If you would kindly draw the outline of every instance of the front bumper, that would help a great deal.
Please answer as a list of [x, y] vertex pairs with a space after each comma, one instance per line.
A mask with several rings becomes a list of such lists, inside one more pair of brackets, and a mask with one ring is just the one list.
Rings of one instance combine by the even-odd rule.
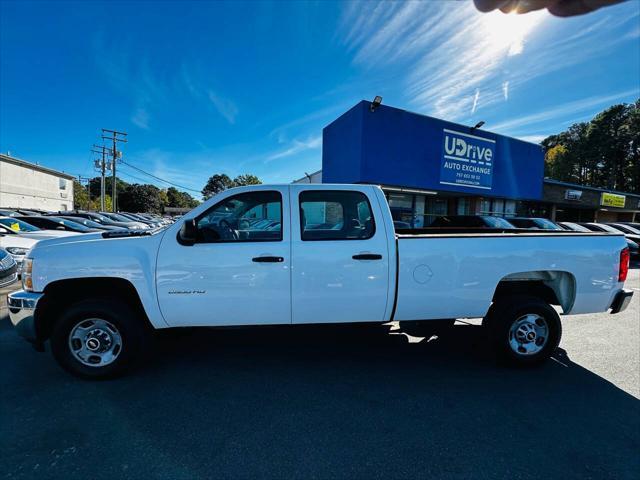
[[620, 312], [626, 309], [632, 297], [634, 292], [630, 290], [622, 289], [616, 294], [610, 308], [611, 308], [611, 314], [615, 314]]
[[36, 344], [40, 342], [37, 336], [34, 314], [38, 301], [43, 297], [42, 293], [27, 292], [20, 290], [15, 292], [8, 294], [7, 301], [10, 319], [16, 330], [20, 335], [30, 342]]
[[8, 286], [14, 283], [18, 278], [18, 267], [15, 263], [12, 267], [6, 270], [0, 270], [0, 288]]

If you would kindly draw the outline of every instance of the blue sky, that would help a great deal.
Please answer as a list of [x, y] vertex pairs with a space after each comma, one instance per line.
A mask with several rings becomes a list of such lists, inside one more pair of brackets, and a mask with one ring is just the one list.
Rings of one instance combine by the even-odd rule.
[[[566, 19], [539, 12], [520, 16], [477, 12], [469, 0], [392, 3], [286, 2], [36, 2], [0, 1], [0, 151], [76, 175], [93, 176], [91, 144], [100, 142], [100, 127], [129, 132], [129, 143], [123, 148], [126, 161], [163, 178], [199, 191], [212, 173], [254, 173], [267, 182], [287, 182], [321, 168], [321, 128], [360, 100], [382, 95], [385, 104], [468, 124], [486, 120], [485, 129], [535, 142], [576, 122], [586, 120], [609, 104], [634, 101], [640, 96], [640, 1], [632, 0], [588, 15]], [[119, 169], [126, 181], [163, 184], [125, 166]]]

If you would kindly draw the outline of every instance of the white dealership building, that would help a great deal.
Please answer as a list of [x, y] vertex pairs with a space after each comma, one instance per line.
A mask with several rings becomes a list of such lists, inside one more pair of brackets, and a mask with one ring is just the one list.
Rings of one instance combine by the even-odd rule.
[[14, 208], [37, 209], [54, 211], [63, 210], [69, 210], [74, 208], [73, 181], [74, 177], [68, 174], [25, 161], [5, 154], [0, 154], [0, 208]]

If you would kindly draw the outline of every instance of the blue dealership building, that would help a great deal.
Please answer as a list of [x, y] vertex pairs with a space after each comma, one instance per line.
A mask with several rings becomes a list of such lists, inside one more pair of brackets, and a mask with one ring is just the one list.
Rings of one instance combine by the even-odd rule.
[[[580, 186], [550, 183], [544, 180], [544, 154], [541, 146], [477, 128], [366, 101], [361, 101], [323, 129], [322, 170], [299, 180], [299, 182], [344, 183], [363, 183], [380, 185], [385, 192], [395, 220], [409, 223], [415, 227], [427, 226], [439, 215], [487, 214], [507, 217], [516, 215], [539, 216], [557, 219], [593, 221], [601, 208], [597, 199], [585, 204], [581, 199], [591, 199], [590, 194], [575, 200], [575, 195], [563, 195], [564, 190], [576, 191]], [[627, 209], [633, 218], [639, 206], [637, 197], [632, 209]], [[555, 200], [551, 203], [545, 199], [551, 193]]]

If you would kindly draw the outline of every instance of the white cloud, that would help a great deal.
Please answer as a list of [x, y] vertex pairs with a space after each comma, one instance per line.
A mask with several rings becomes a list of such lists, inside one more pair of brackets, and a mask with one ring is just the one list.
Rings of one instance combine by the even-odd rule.
[[[621, 100], [640, 93], [638, 89], [633, 89], [610, 95], [600, 96], [595, 96], [570, 102], [531, 114], [510, 119], [492, 126], [492, 130], [496, 131], [509, 132], [521, 127], [539, 124], [544, 122], [569, 116], [574, 116], [589, 110], [596, 112], [600, 110], [603, 106], [607, 106], [613, 102]], [[573, 121], [568, 122], [573, 124]]]
[[221, 97], [214, 92], [209, 89], [208, 94], [209, 99], [218, 111], [230, 124], [234, 124], [238, 113], [238, 109], [234, 103], [231, 100]]
[[538, 144], [548, 136], [549, 135], [525, 135], [523, 136], [517, 136], [518, 139], [525, 141]]
[[309, 137], [305, 140], [300, 140], [296, 139], [292, 141], [290, 146], [284, 150], [272, 154], [267, 157], [265, 161], [267, 162], [295, 155], [306, 150], [319, 149], [322, 143], [322, 137], [320, 136], [315, 136]]
[[476, 111], [479, 98], [480, 94], [480, 90], [478, 89], [477, 88], [474, 96], [473, 103], [471, 111], [472, 115]]
[[[359, 3], [360, 8], [347, 10], [343, 20], [345, 45], [355, 51], [354, 63], [365, 68], [394, 67], [395, 71], [408, 71], [405, 78], [407, 97], [419, 108], [439, 116], [454, 119], [477, 109], [476, 92], [502, 71], [511, 57], [522, 54], [526, 51], [528, 38], [548, 16], [545, 12], [535, 12], [525, 15], [506, 15], [498, 11], [487, 14], [478, 13], [472, 3], [456, 4], [454, 8], [449, 8], [442, 2], [414, 2], [374, 3]], [[489, 96], [492, 101], [498, 100], [499, 96]]]
[[145, 130], [149, 130], [150, 128], [149, 124], [150, 118], [148, 111], [142, 107], [138, 107], [135, 111], [130, 120], [137, 126]]
[[400, 77], [406, 101], [418, 110], [452, 120], [467, 121], [470, 111], [474, 111], [475, 91], [482, 90], [482, 110], [508, 100], [510, 94], [526, 85], [534, 89], [532, 80], [559, 70], [575, 75], [571, 67], [588, 61], [594, 62], [624, 41], [638, 35], [637, 16], [615, 14], [615, 8], [591, 15], [567, 19], [556, 18], [542, 10], [523, 15], [507, 14], [497, 11], [486, 14], [479, 13], [471, 2], [370, 2], [351, 3], [344, 11], [341, 21], [342, 42], [353, 55], [353, 64], [365, 71], [375, 69], [376, 76], [385, 76], [393, 80]]

